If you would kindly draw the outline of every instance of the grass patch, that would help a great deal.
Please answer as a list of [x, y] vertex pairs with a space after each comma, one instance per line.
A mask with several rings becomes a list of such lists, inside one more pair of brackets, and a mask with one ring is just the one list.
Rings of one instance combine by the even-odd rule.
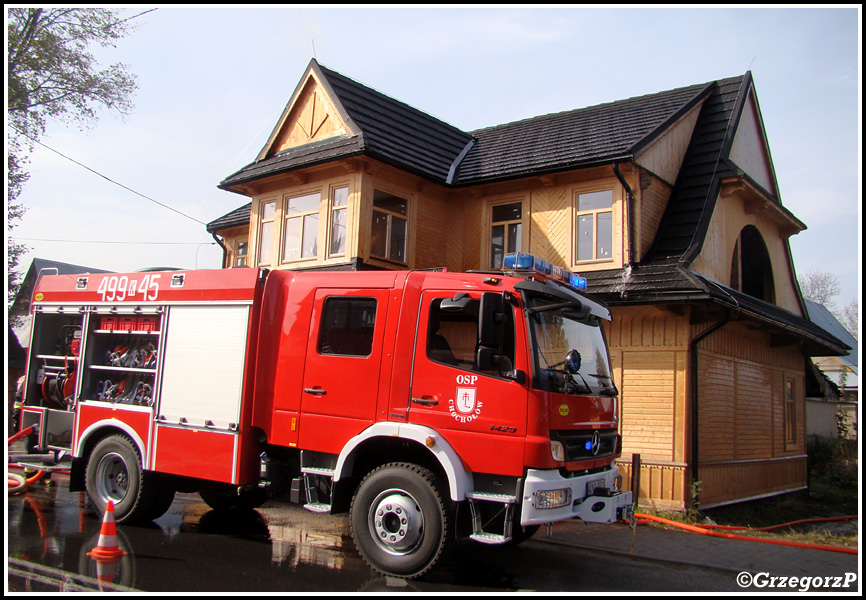
[[703, 523], [751, 528], [727, 533], [749, 537], [777, 539], [799, 543], [857, 548], [859, 520], [806, 523], [765, 531], [756, 531], [755, 529], [804, 520], [859, 515], [857, 441], [816, 439], [809, 443], [810, 473], [809, 490], [704, 510], [691, 509], [683, 512], [644, 510], [638, 511], [688, 524], [699, 524]]

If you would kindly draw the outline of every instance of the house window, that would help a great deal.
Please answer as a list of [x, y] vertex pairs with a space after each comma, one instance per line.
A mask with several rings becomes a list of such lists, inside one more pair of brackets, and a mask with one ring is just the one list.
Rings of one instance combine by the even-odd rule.
[[261, 211], [259, 235], [259, 265], [271, 265], [272, 259], [274, 228], [274, 221], [276, 202], [267, 202], [261, 204]]
[[235, 266], [247, 266], [248, 243], [247, 241], [240, 241], [236, 243]]
[[795, 393], [795, 386], [793, 378], [786, 377], [784, 384], [784, 421], [786, 445], [790, 446], [796, 444], [797, 440], [797, 429]]
[[775, 303], [775, 287], [772, 269], [772, 264], [768, 250], [760, 231], [754, 225], [748, 225], [742, 229], [735, 244], [731, 264], [731, 287], [751, 296], [755, 297], [770, 303]]
[[502, 268], [505, 254], [521, 251], [522, 223], [522, 202], [513, 203], [496, 205], [491, 207], [490, 262], [490, 268], [495, 269]]
[[576, 230], [577, 234], [576, 253], [576, 261], [612, 259], [613, 233], [613, 191], [609, 189], [598, 191], [576, 194]]
[[284, 239], [283, 260], [288, 261], [307, 258], [315, 258], [317, 254], [317, 243], [321, 194], [317, 193], [291, 198], [286, 201]]
[[341, 255], [345, 253], [346, 245], [347, 209], [348, 203], [348, 187], [340, 187], [332, 190], [331, 198], [330, 217], [330, 244], [329, 255]]
[[406, 260], [406, 250], [408, 203], [406, 199], [378, 190], [374, 190], [373, 203], [370, 253], [372, 257], [384, 259], [405, 264]]

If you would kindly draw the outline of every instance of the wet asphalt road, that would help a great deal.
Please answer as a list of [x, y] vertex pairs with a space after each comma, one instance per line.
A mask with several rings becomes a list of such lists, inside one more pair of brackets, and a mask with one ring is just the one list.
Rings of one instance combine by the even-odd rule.
[[117, 525], [118, 545], [129, 554], [100, 573], [96, 562], [86, 554], [98, 544], [102, 518], [92, 511], [84, 493], [69, 492], [67, 475], [55, 474], [55, 485], [34, 484], [27, 493], [8, 497], [8, 592], [42, 592], [99, 589], [98, 575], [104, 590], [132, 589], [153, 592], [397, 592], [580, 591], [741, 591], [730, 572], [649, 560], [585, 548], [557, 544], [545, 539], [543, 529], [531, 540], [518, 547], [487, 546], [466, 540], [458, 542], [451, 557], [442, 567], [420, 580], [406, 581], [382, 577], [368, 568], [354, 550], [346, 515], [316, 515], [296, 506], [272, 502], [255, 511], [223, 514], [210, 510], [197, 494], [178, 494], [170, 512], [148, 526]]

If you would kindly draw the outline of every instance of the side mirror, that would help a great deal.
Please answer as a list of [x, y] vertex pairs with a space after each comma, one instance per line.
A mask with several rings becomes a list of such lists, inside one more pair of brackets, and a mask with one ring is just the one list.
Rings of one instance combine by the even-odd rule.
[[476, 369], [483, 371], [495, 371], [501, 376], [515, 381], [521, 384], [525, 383], [525, 373], [521, 370], [515, 370], [511, 361], [507, 356], [498, 353], [492, 348], [479, 347], [476, 353]]
[[467, 308], [472, 300], [468, 293], [462, 292], [457, 294], [452, 298], [446, 298], [441, 300], [439, 308], [444, 312], [462, 312]]
[[493, 292], [486, 292], [482, 294], [479, 312], [479, 331], [478, 344], [483, 347], [499, 348], [501, 342], [503, 325], [505, 321], [505, 316], [503, 312], [503, 295]]

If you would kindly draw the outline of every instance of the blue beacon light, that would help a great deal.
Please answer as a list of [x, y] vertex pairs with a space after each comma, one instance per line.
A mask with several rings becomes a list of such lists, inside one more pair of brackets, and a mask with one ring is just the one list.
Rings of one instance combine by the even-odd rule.
[[504, 269], [513, 270], [531, 270], [541, 275], [561, 281], [580, 290], [587, 291], [587, 280], [561, 266], [552, 265], [548, 261], [527, 253], [510, 253], [505, 255], [503, 262]]

